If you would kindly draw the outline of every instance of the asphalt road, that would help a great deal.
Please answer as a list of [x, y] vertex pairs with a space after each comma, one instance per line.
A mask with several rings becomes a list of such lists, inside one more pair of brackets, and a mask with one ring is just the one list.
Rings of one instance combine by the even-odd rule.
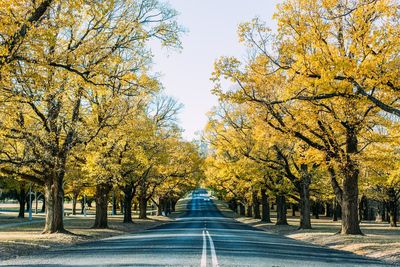
[[94, 242], [87, 243], [26, 257], [22, 257], [0, 263], [5, 266], [199, 266], [203, 267], [210, 266], [347, 266], [385, 266], [383, 263], [349, 253], [311, 245], [298, 241], [261, 231], [223, 216], [209, 198], [204, 190], [196, 190], [187, 204], [186, 214], [173, 222], [137, 234], [118, 236]]

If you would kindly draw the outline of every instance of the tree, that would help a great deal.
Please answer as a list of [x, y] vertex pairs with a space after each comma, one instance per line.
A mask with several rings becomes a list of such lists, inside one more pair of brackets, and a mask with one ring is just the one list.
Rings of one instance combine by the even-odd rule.
[[[395, 95], [383, 92], [390, 91], [390, 84], [396, 83], [390, 73], [372, 75], [377, 68], [381, 68], [378, 58], [388, 60], [385, 66], [393, 71], [392, 66], [397, 62], [396, 49], [389, 49], [394, 42], [397, 22], [385, 21], [386, 28], [376, 21], [382, 18], [395, 18], [398, 14], [391, 11], [392, 1], [345, 1], [314, 2], [300, 1], [285, 1], [280, 7], [276, 15], [278, 22], [278, 32], [275, 36], [258, 18], [239, 27], [240, 39], [253, 50], [255, 55], [244, 68], [238, 60], [231, 58], [225, 58], [216, 63], [215, 80], [218, 83], [214, 92], [222, 98], [234, 102], [251, 104], [264, 121], [278, 132], [298, 139], [323, 154], [335, 194], [342, 207], [342, 234], [361, 234], [358, 221], [358, 190], [359, 164], [358, 155], [363, 152], [364, 147], [373, 142], [374, 128], [383, 118], [380, 110], [396, 113], [392, 108], [398, 104]], [[219, 88], [218, 81], [222, 76], [236, 83], [239, 90], [226, 93]], [[381, 47], [381, 37], [383, 33], [389, 36]], [[391, 108], [382, 104], [383, 102], [392, 103]], [[388, 49], [384, 52], [377, 47]]]
[[[46, 207], [46, 221], [44, 233], [64, 232], [62, 213], [63, 183], [68, 159], [78, 144], [87, 145], [104, 131], [113, 127], [132, 98], [142, 98], [158, 84], [147, 73], [146, 66], [149, 62], [150, 55], [146, 47], [148, 40], [159, 39], [165, 46], [179, 46], [179, 28], [174, 19], [176, 12], [154, 0], [142, 1], [110, 1], [83, 3], [46, 1], [51, 6], [45, 11], [47, 20], [40, 20], [44, 25], [31, 32], [32, 44], [23, 42], [19, 47], [17, 58], [13, 52], [6, 71], [2, 69], [2, 101], [3, 117], [7, 116], [1, 123], [2, 138], [16, 140], [29, 150], [29, 159], [4, 157], [2, 172], [20, 174], [21, 170], [17, 170], [9, 166], [29, 166], [23, 178], [45, 185]], [[9, 24], [10, 31], [15, 33], [14, 24]]]
[[[23, 50], [23, 48], [29, 46], [34, 40], [33, 36], [35, 31], [43, 30], [43, 19], [53, 3], [53, 0], [45, 0], [38, 3], [30, 1], [19, 1], [16, 3], [13, 1], [2, 1], [0, 6], [2, 10], [6, 10], [9, 12], [5, 12], [0, 15], [0, 30], [1, 28], [0, 37], [1, 35], [0, 44], [1, 51], [0, 60], [0, 70], [5, 70], [2, 68], [13, 62], [17, 61]], [[1, 74], [0, 83], [4, 80]]]

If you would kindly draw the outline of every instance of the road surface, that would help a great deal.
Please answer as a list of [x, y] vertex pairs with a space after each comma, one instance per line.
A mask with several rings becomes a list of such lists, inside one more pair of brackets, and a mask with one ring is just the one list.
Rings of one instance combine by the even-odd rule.
[[87, 243], [26, 257], [22, 257], [0, 263], [5, 266], [198, 266], [202, 267], [211, 266], [326, 266], [386, 266], [381, 262], [365, 258], [347, 252], [339, 251], [311, 245], [298, 241], [261, 231], [223, 216], [202, 189], [193, 192], [192, 196], [188, 201], [186, 214], [175, 221], [137, 234], [118, 236], [94, 242]]

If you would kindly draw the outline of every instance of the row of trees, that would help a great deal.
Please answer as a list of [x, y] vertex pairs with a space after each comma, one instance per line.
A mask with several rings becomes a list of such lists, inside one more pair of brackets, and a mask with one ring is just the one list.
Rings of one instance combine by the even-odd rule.
[[[260, 197], [265, 205], [269, 195], [277, 202], [278, 224], [285, 222], [285, 203], [288, 198], [297, 201], [301, 211], [300, 228], [311, 228], [310, 215], [310, 199], [328, 200], [334, 198], [341, 208], [342, 223], [341, 234], [361, 234], [359, 215], [359, 199], [366, 196], [389, 203], [391, 225], [396, 226], [396, 215], [400, 193], [398, 119], [400, 112], [400, 82], [399, 78], [400, 54], [400, 17], [398, 0], [341, 0], [319, 1], [286, 0], [279, 6], [275, 16], [278, 27], [275, 34], [258, 18], [239, 26], [239, 39], [249, 50], [249, 58], [244, 62], [232, 57], [224, 57], [216, 62], [213, 77], [216, 86], [213, 91], [220, 99], [220, 106], [212, 112], [205, 136], [210, 145], [206, 171], [208, 184], [223, 193], [227, 197], [245, 203], [258, 203]], [[234, 84], [228, 91], [223, 88], [227, 80]], [[263, 213], [268, 217], [268, 203]]]
[[181, 132], [174, 121], [179, 106], [173, 99], [162, 96], [160, 83], [150, 73], [152, 55], [148, 44], [154, 39], [166, 47], [179, 48], [181, 29], [175, 20], [176, 11], [156, 0], [123, 0], [89, 1], [83, 0], [61, 1], [54, 0], [28, 1], [1, 1], [0, 28], [0, 167], [3, 181], [28, 181], [42, 188], [45, 196], [46, 220], [44, 232], [48, 233], [63, 232], [63, 201], [66, 189], [73, 194], [75, 199], [84, 190], [92, 190], [96, 203], [96, 214], [95, 227], [107, 227], [107, 209], [110, 191], [117, 188], [123, 192], [125, 203], [125, 222], [131, 222], [130, 209], [133, 197], [138, 195], [142, 217], [146, 217], [146, 202], [156, 195], [168, 198], [196, 185], [200, 161], [196, 147], [190, 143], [182, 141]]

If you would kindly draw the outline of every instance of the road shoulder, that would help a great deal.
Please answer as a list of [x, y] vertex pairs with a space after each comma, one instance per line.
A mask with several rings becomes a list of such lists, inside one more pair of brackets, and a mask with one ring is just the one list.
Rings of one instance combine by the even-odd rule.
[[4, 227], [0, 229], [0, 261], [28, 255], [41, 253], [48, 250], [64, 248], [70, 246], [86, 242], [90, 242], [114, 236], [141, 232], [161, 225], [173, 221], [171, 218], [160, 216], [149, 216], [148, 219], [142, 220], [134, 218], [134, 224], [126, 224], [122, 223], [122, 216], [118, 215], [109, 218], [109, 229], [91, 229], [94, 219], [93, 217], [71, 216], [65, 219], [65, 228], [74, 234], [41, 234], [43, 227], [43, 221], [37, 221], [31, 224], [25, 222], [10, 224], [10, 227]]
[[[361, 227], [365, 236], [344, 236], [336, 234], [340, 228], [340, 222], [332, 222], [330, 218], [312, 219], [313, 230], [298, 230], [299, 221], [297, 217], [288, 217], [288, 221], [289, 225], [282, 225], [278, 226], [273, 223], [266, 223], [262, 222], [258, 219], [240, 216], [228, 208], [227, 204], [219, 200], [215, 200], [216, 205], [224, 215], [237, 221], [265, 231], [269, 233], [284, 236], [293, 239], [302, 241], [311, 244], [354, 253], [359, 255], [381, 260], [393, 265], [400, 266], [400, 239], [399, 241], [400, 232], [400, 228], [391, 228], [386, 224], [372, 222], [362, 223]], [[274, 215], [271, 221], [275, 221]]]

